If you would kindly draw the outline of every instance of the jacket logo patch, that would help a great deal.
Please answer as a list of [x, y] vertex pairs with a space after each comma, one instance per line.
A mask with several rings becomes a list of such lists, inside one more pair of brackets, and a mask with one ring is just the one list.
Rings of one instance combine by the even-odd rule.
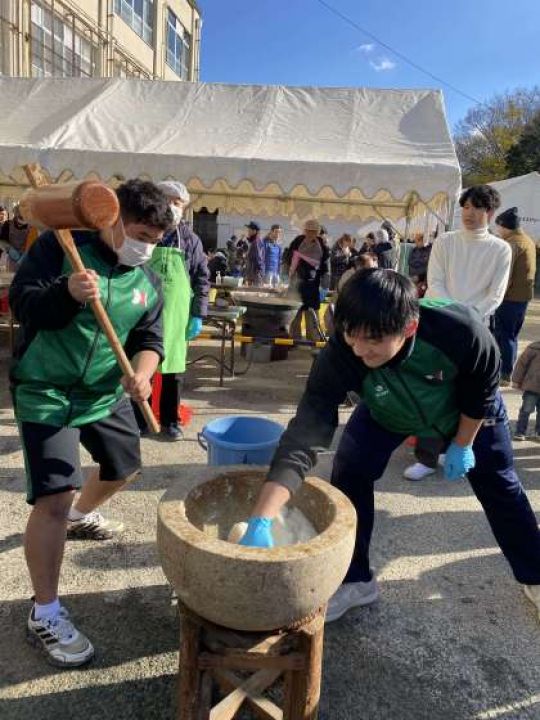
[[425, 375], [426, 380], [442, 382], [444, 379], [442, 370], [438, 370], [433, 373], [434, 374], [429, 374]]
[[132, 305], [141, 305], [146, 308], [148, 305], [148, 294], [134, 287], [132, 295]]
[[389, 393], [388, 389], [383, 385], [382, 384], [378, 384], [374, 386], [375, 395], [376, 399], [380, 399], [387, 396]]

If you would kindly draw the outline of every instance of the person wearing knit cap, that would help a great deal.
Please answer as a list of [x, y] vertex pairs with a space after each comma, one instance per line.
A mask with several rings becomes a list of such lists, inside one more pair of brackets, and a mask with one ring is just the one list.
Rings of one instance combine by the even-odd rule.
[[529, 301], [533, 298], [536, 267], [536, 248], [532, 239], [521, 230], [520, 225], [519, 212], [517, 207], [511, 207], [497, 216], [495, 221], [498, 234], [511, 248], [512, 259], [509, 280], [504, 299], [495, 314], [495, 326], [494, 333], [498, 343], [501, 354], [501, 385], [509, 385], [512, 373], [517, 357], [518, 337], [524, 321]]
[[[160, 369], [162, 380], [159, 408], [159, 416], [162, 435], [170, 441], [181, 440], [183, 436], [178, 417], [184, 378], [188, 342], [196, 338], [201, 333], [203, 318], [206, 317], [210, 284], [206, 257], [201, 240], [183, 219], [184, 212], [191, 200], [186, 185], [177, 181], [163, 181], [156, 185], [167, 197], [174, 219], [174, 225], [155, 249], [149, 266], [162, 278], [164, 300], [163, 325], [165, 356]], [[142, 433], [146, 431], [145, 422], [139, 410], [135, 407], [136, 416]]]

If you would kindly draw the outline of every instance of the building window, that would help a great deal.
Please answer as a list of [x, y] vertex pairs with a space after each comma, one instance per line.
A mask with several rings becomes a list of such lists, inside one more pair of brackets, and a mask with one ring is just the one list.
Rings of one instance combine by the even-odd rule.
[[115, 13], [121, 17], [142, 39], [150, 45], [153, 45], [153, 0], [115, 0], [114, 5]]
[[166, 62], [175, 72], [178, 76], [185, 80], [189, 79], [189, 66], [191, 50], [191, 37], [173, 12], [168, 9], [167, 32], [167, 43]]
[[31, 11], [31, 37], [32, 77], [64, 76], [93, 77], [95, 70], [95, 47], [90, 39], [75, 30], [73, 22], [69, 22], [49, 9], [36, 2], [32, 2]]

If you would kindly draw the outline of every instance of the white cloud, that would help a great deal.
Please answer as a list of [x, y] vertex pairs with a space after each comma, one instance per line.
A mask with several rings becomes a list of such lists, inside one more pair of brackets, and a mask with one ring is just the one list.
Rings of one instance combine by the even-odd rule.
[[386, 57], [382, 57], [376, 61], [370, 61], [371, 67], [377, 72], [382, 72], [391, 70], [396, 67], [396, 63]]
[[375, 47], [374, 43], [366, 43], [358, 46], [356, 48], [357, 51], [362, 53], [367, 54], [371, 53], [375, 48]]

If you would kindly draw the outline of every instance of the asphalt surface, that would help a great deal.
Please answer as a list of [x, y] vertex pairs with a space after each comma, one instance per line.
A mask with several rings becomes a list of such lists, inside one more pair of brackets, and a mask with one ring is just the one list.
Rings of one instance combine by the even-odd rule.
[[[419, 483], [406, 482], [401, 474], [411, 459], [409, 448], [399, 448], [376, 491], [377, 516], [371, 554], [382, 590], [378, 604], [352, 611], [326, 630], [320, 720], [437, 720], [540, 719], [540, 624], [499, 551], [479, 505], [466, 482], [448, 483], [439, 475]], [[67, 545], [61, 581], [61, 598], [96, 648], [96, 660], [85, 669], [60, 670], [50, 666], [24, 640], [31, 593], [21, 544], [28, 511], [25, 501], [23, 460], [6, 386], [0, 396], [0, 543], [1, 577], [0, 594], [0, 719], [5, 720], [104, 720], [167, 720], [174, 717], [179, 622], [170, 602], [170, 592], [160, 568], [155, 543], [156, 507], [163, 492], [172, 482], [181, 482], [185, 465], [205, 465], [206, 457], [195, 438], [206, 422], [218, 416], [239, 413], [259, 413], [284, 423], [291, 417], [311, 363], [310, 352], [301, 348], [290, 353], [288, 361], [253, 365], [247, 374], [218, 387], [215, 366], [210, 362], [192, 366], [185, 398], [196, 413], [183, 442], [174, 444], [143, 439], [144, 478], [111, 501], [105, 512], [126, 522], [126, 532], [110, 542], [72, 542]], [[517, 466], [534, 508], [540, 513], [540, 445], [526, 441], [515, 445]], [[522, 342], [540, 337], [540, 306], [536, 304], [529, 314]], [[504, 390], [511, 418], [516, 419], [521, 394], [513, 390]], [[332, 456], [324, 456], [316, 473], [328, 478]], [[8, 357], [3, 336], [0, 357], [2, 377], [6, 377]], [[216, 348], [195, 346], [195, 356]]]

